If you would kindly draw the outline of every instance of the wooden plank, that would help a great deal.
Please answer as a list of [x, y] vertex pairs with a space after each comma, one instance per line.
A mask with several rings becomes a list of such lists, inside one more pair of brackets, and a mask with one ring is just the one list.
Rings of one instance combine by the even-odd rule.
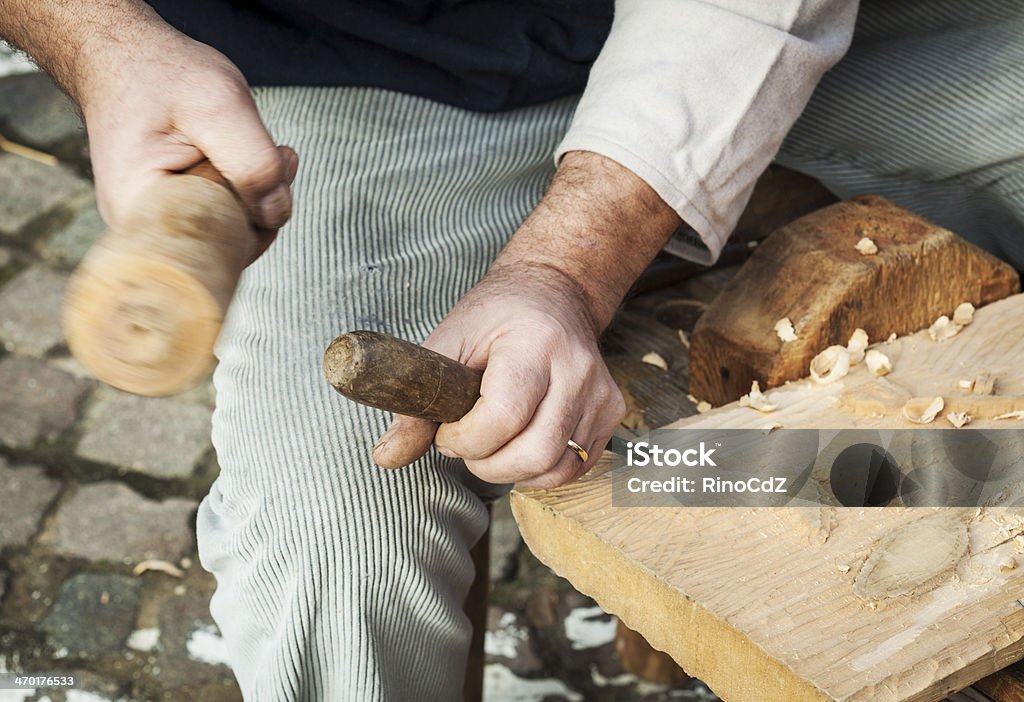
[[[727, 702], [778, 700], [798, 702], [813, 700], [934, 702], [1024, 657], [1024, 567], [1004, 569], [1024, 548], [1024, 509], [1002, 507], [977, 509], [892, 508], [883, 510], [851, 508], [613, 508], [607, 459], [578, 483], [549, 491], [514, 491], [511, 502], [526, 543], [539, 558], [718, 693]], [[762, 428], [769, 421], [789, 427], [913, 427], [898, 415], [896, 402], [880, 400], [883, 412], [856, 412], [864, 397], [886, 397], [891, 387], [908, 396], [944, 396], [954, 405], [976, 408], [976, 398], [955, 391], [960, 378], [985, 372], [995, 375], [1000, 406], [1024, 397], [1020, 350], [1024, 347], [1024, 296], [1018, 295], [977, 310], [974, 322], [949, 341], [936, 344], [923, 332], [878, 347], [893, 359], [894, 370], [884, 381], [886, 393], [876, 393], [880, 382], [861, 365], [831, 386], [798, 380], [767, 394], [780, 407], [768, 416], [733, 404], [675, 424], [691, 428]], [[856, 594], [855, 584], [881, 543], [898, 543], [900, 533], [913, 540], [915, 533], [928, 535], [910, 551], [927, 551], [960, 534], [967, 536], [967, 550], [910, 595]], [[976, 419], [975, 428], [1023, 427], [1017, 420]]]

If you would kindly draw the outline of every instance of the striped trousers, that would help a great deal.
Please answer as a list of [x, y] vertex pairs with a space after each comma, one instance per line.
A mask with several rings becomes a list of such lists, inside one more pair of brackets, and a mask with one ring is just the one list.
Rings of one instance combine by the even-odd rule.
[[[462, 464], [433, 452], [405, 470], [383, 471], [371, 464], [370, 447], [388, 423], [385, 414], [344, 401], [320, 376], [323, 348], [341, 331], [368, 327], [420, 342], [481, 274], [541, 195], [552, 173], [550, 155], [572, 117], [573, 98], [501, 114], [473, 113], [375, 89], [258, 89], [257, 102], [276, 140], [295, 146], [304, 159], [295, 186], [295, 215], [268, 253], [246, 272], [219, 343], [214, 438], [222, 471], [197, 514], [201, 562], [219, 581], [211, 609], [224, 634], [238, 681], [249, 702], [415, 700], [419, 702], [455, 700], [460, 696], [470, 629], [461, 607], [472, 577], [468, 550], [486, 528], [485, 492], [495, 489], [473, 480]], [[842, 196], [876, 191], [926, 214], [1024, 267], [1024, 130], [1021, 119], [1024, 18], [998, 3], [933, 2], [866, 3], [852, 53], [824, 81], [778, 157], [780, 162], [819, 177]]]

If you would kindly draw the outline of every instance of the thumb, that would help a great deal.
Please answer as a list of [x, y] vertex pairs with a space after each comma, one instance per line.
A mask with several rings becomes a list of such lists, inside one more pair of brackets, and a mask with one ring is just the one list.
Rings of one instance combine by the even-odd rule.
[[437, 423], [402, 415], [395, 415], [392, 425], [372, 448], [373, 459], [378, 466], [389, 469], [400, 468], [408, 465], [423, 456], [431, 446], [438, 427]]

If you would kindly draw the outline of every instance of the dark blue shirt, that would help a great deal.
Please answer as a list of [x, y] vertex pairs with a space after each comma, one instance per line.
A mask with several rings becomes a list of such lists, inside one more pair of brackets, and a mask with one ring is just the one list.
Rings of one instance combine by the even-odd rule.
[[437, 101], [479, 111], [496, 111], [538, 103], [582, 91], [590, 67], [603, 44], [611, 24], [612, 0], [341, 0], [148, 0], [164, 19], [193, 38], [216, 47], [235, 62], [253, 85], [374, 86], [426, 97]]

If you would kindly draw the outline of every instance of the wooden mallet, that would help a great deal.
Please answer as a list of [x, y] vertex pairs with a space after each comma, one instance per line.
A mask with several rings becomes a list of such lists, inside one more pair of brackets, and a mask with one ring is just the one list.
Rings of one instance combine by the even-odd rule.
[[213, 347], [243, 268], [254, 259], [261, 245], [242, 204], [223, 177], [206, 161], [183, 173], [160, 179], [139, 197], [134, 208], [91, 248], [71, 278], [63, 308], [63, 328], [71, 353], [100, 380], [125, 391], [148, 396], [170, 395], [186, 390], [198, 383], [213, 367]]

